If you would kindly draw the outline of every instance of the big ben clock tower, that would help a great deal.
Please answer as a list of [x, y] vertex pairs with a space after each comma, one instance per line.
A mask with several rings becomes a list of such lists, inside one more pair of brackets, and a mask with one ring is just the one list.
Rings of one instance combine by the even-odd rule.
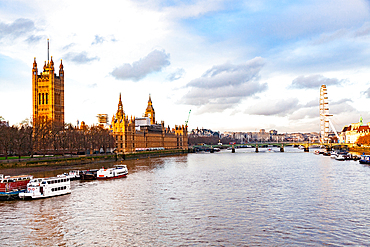
[[155, 113], [154, 109], [152, 105], [151, 95], [149, 95], [148, 105], [145, 112], [144, 116], [147, 117], [151, 118], [150, 119], [151, 124], [155, 124]]

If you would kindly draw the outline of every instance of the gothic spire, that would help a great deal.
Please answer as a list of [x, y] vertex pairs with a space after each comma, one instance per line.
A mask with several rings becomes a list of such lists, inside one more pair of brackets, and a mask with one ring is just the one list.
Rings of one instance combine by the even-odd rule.
[[118, 117], [116, 118], [122, 118], [124, 117], [124, 113], [123, 108], [121, 97], [121, 93], [120, 92], [119, 99], [118, 108], [116, 116]]

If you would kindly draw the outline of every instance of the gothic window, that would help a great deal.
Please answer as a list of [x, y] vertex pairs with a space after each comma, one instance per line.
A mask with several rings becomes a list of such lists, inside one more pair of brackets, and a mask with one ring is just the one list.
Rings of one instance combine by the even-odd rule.
[[45, 104], [48, 104], [48, 93], [46, 93], [46, 100]]
[[43, 105], [45, 101], [44, 100], [44, 93], [42, 93], [42, 103]]
[[41, 105], [41, 93], [39, 93], [39, 105]]

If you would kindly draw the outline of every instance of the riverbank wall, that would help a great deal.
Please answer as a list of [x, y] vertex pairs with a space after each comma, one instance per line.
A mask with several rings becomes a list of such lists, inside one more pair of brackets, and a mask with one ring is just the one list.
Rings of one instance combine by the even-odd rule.
[[174, 150], [167, 150], [147, 151], [131, 153], [119, 154], [109, 154], [87, 155], [60, 156], [50, 157], [37, 157], [25, 159], [16, 159], [0, 160], [0, 168], [19, 168], [26, 167], [49, 166], [60, 166], [67, 165], [69, 166], [85, 164], [94, 163], [110, 162], [128, 160], [141, 159], [170, 156], [175, 155], [179, 155], [183, 154], [188, 153], [188, 149], [176, 149]]
[[352, 146], [354, 147], [349, 147], [349, 151], [358, 153], [359, 154], [363, 154], [363, 153], [367, 155], [369, 155], [370, 153], [370, 147], [358, 147]]

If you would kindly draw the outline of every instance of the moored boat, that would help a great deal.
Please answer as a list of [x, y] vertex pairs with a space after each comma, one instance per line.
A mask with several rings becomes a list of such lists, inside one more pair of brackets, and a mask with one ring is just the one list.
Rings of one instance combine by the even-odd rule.
[[332, 151], [330, 154], [331, 158], [336, 159], [336, 158], [338, 155], [339, 154], [335, 151]]
[[26, 190], [28, 182], [34, 177], [30, 175], [10, 176], [6, 176], [4, 177], [1, 173], [0, 176], [0, 201], [17, 199], [20, 192], [24, 192]]
[[370, 164], [370, 155], [361, 155], [361, 157], [359, 161], [360, 164]]
[[89, 170], [81, 171], [80, 174], [80, 179], [83, 180], [93, 180], [97, 179], [97, 173], [98, 169], [91, 169]]
[[128, 170], [126, 165], [116, 165], [115, 167], [111, 168], [102, 168], [97, 171], [97, 179], [110, 179], [117, 178], [126, 177], [128, 173]]
[[61, 177], [40, 178], [32, 179], [27, 185], [27, 190], [18, 194], [21, 199], [37, 199], [58, 196], [63, 195], [71, 193], [70, 178], [66, 176], [59, 176]]
[[346, 156], [347, 155], [343, 154], [340, 153], [336, 155], [335, 158], [337, 160], [342, 161], [346, 160]]
[[71, 170], [73, 171], [69, 171], [68, 173], [65, 173], [61, 175], [56, 175], [59, 177], [65, 176], [69, 177], [71, 181], [80, 179], [81, 178], [80, 173], [82, 173], [78, 170]]

